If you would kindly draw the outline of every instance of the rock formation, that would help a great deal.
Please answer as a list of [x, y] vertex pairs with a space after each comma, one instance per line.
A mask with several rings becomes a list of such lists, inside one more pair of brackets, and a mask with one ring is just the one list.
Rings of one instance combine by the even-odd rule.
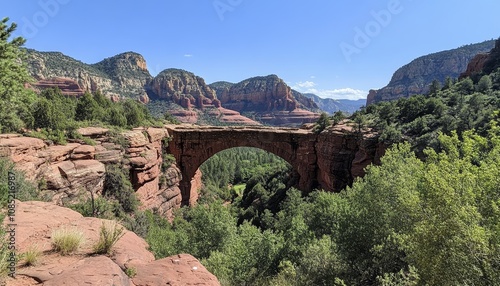
[[378, 90], [371, 90], [367, 100], [367, 105], [381, 101], [387, 101], [418, 94], [424, 94], [428, 92], [428, 89], [433, 80], [437, 80], [443, 83], [447, 77], [454, 78], [458, 78], [460, 74], [466, 70], [468, 64], [477, 54], [489, 52], [494, 47], [494, 41], [486, 41], [481, 43], [468, 45], [455, 49], [436, 53], [420, 57], [397, 70], [387, 86]]
[[220, 102], [217, 100], [215, 92], [211, 88], [207, 86], [202, 78], [194, 75], [193, 73], [178, 69], [168, 69], [163, 71], [153, 79], [148, 87], [149, 91], [159, 98], [169, 100], [189, 110], [190, 109], [195, 108], [202, 109], [207, 106], [211, 106], [220, 107]]
[[[46, 81], [53, 81], [54, 78], [68, 78], [76, 82], [79, 87], [84, 91], [94, 92], [98, 90], [108, 97], [112, 97], [117, 95], [137, 98], [145, 94], [144, 85], [152, 79], [146, 67], [146, 63], [141, 55], [134, 53], [124, 53], [104, 60], [93, 65], [83, 63], [59, 52], [40, 52], [29, 49], [27, 52], [27, 63], [28, 69], [37, 82], [35, 86], [43, 86]], [[60, 89], [64, 89], [63, 85], [59, 86], [57, 81], [55, 83]]]
[[80, 87], [78, 83], [74, 80], [69, 78], [55, 77], [53, 78], [43, 79], [36, 82], [31, 85], [38, 91], [49, 88], [59, 88], [62, 94], [67, 96], [76, 97], [82, 96], [86, 91]]
[[223, 82], [213, 84], [217, 91], [218, 97], [223, 107], [243, 113], [253, 113], [258, 120], [264, 123], [274, 125], [297, 125], [314, 122], [319, 118], [319, 115], [305, 109], [311, 107], [317, 108], [313, 101], [301, 97], [302, 101], [306, 102], [307, 107], [297, 101], [291, 88], [281, 79], [275, 75], [271, 75], [263, 77], [256, 77], [248, 79], [232, 85]]
[[[36, 182], [44, 182], [46, 186], [41, 195], [51, 198], [53, 202], [59, 205], [70, 204], [93, 195], [99, 196], [102, 192], [106, 169], [104, 165], [121, 163], [129, 170], [130, 178], [141, 204], [140, 209], [154, 209], [164, 216], [170, 218], [173, 210], [181, 206], [181, 193], [179, 187], [181, 176], [179, 169], [173, 164], [164, 170], [162, 168], [164, 143], [163, 139], [169, 136], [166, 129], [158, 128], [137, 129], [117, 135], [110, 136], [108, 129], [90, 127], [77, 130], [84, 136], [94, 140], [95, 146], [87, 145], [81, 141], [77, 141], [63, 145], [53, 145], [40, 139], [20, 136], [15, 134], [4, 134], [0, 136], [0, 157], [9, 157], [15, 164], [16, 168], [25, 172], [29, 180]], [[115, 143], [117, 138], [123, 138], [121, 144]], [[193, 194], [198, 192], [193, 189]], [[201, 182], [195, 185], [200, 186]]]
[[460, 75], [459, 79], [472, 76], [473, 75], [479, 73], [483, 70], [484, 66], [487, 61], [489, 57], [489, 53], [482, 53], [478, 54], [471, 60], [467, 66], [466, 71], [461, 74]]
[[152, 77], [147, 68], [146, 62], [142, 55], [132, 52], [127, 52], [106, 59], [93, 65], [92, 66], [105, 73], [113, 80], [115, 87], [115, 92], [124, 96], [139, 96], [139, 99], [144, 99], [140, 101], [146, 102], [148, 97], [143, 87], [148, 84], [152, 79]]
[[[213, 84], [214, 88], [208, 86], [202, 78], [184, 70], [176, 69], [166, 69], [153, 78], [147, 69], [146, 61], [141, 55], [133, 52], [127, 52], [103, 60], [94, 64], [86, 64], [58, 52], [40, 52], [33, 50], [27, 50], [27, 57], [26, 61], [29, 71], [36, 81], [32, 86], [38, 90], [49, 87], [57, 87], [62, 90], [64, 94], [72, 96], [81, 96], [85, 91], [94, 92], [99, 91], [114, 101], [128, 97], [134, 98], [145, 104], [150, 104], [153, 99], [157, 110], [160, 105], [157, 116], [161, 116], [168, 111], [184, 123], [254, 125], [262, 117], [262, 122], [268, 124], [292, 124], [297, 125], [315, 121], [319, 116], [313, 112], [318, 111], [317, 105], [310, 99], [292, 90], [280, 79], [276, 76], [260, 77], [247, 80], [235, 85], [229, 83]], [[226, 105], [222, 106], [217, 94], [219, 91], [225, 95]], [[253, 120], [246, 117], [241, 112], [253, 112]], [[169, 105], [156, 104], [157, 100], [169, 102]], [[286, 112], [292, 112], [296, 109], [301, 109], [287, 116]], [[210, 109], [210, 113], [204, 113], [205, 109]], [[229, 94], [229, 89], [234, 87]], [[240, 105], [243, 101], [245, 106]]]
[[297, 187], [301, 190], [307, 192], [319, 186], [327, 191], [340, 191], [345, 187], [352, 184], [354, 178], [364, 175], [364, 168], [372, 163], [378, 163], [387, 146], [379, 142], [377, 134], [370, 130], [359, 132], [351, 125], [347, 123], [343, 123], [330, 128], [318, 134], [313, 133], [311, 129], [287, 128], [253, 127], [173, 126], [166, 126], [172, 136], [173, 140], [166, 149], [175, 156], [183, 177], [180, 185], [183, 204], [192, 204], [193, 198], [198, 194], [192, 194], [193, 182], [189, 182], [192, 178], [196, 178], [196, 172], [202, 163], [215, 154], [223, 150], [236, 147], [252, 147], [262, 149], [281, 157], [291, 165], [298, 178]]
[[[148, 250], [148, 244], [134, 233], [126, 230], [123, 235], [114, 246], [111, 256], [93, 255], [92, 247], [98, 241], [100, 227], [105, 220], [94, 218], [84, 217], [75, 211], [44, 202], [22, 202], [16, 201], [16, 250], [21, 254], [35, 245], [42, 253], [39, 264], [29, 267], [19, 266], [16, 271], [16, 279], [8, 278], [7, 285], [53, 285], [134, 285], [138, 286], [171, 285], [220, 285], [216, 277], [212, 274], [196, 259], [190, 255], [182, 254], [156, 260]], [[51, 251], [51, 236], [53, 231], [61, 228], [76, 229], [83, 232], [86, 241], [75, 254], [63, 256]], [[135, 277], [128, 277], [125, 270], [130, 268], [135, 269], [136, 273]], [[4, 224], [10, 223], [5, 219]]]
[[296, 101], [300, 104], [301, 108], [303, 108], [313, 112], [320, 113], [322, 110], [314, 100], [308, 96], [297, 91], [292, 89], [291, 91], [293, 96]]
[[318, 172], [317, 176], [318, 184], [328, 191], [338, 191], [351, 184], [355, 178], [365, 176], [364, 168], [371, 164], [379, 164], [380, 160], [388, 146], [378, 141], [378, 136], [370, 130], [365, 130], [360, 133], [356, 132], [355, 128], [351, 125], [344, 122], [324, 131], [318, 135], [316, 149], [318, 160]]

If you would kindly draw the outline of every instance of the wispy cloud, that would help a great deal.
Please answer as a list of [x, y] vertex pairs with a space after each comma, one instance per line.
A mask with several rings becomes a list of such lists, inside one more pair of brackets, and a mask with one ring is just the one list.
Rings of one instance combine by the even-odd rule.
[[329, 89], [320, 89], [316, 88], [317, 84], [311, 81], [305, 81], [303, 82], [298, 82], [293, 85], [292, 88], [300, 92], [305, 93], [311, 93], [315, 94], [320, 97], [324, 98], [341, 99], [351, 99], [349, 100], [365, 99], [368, 93], [368, 92], [363, 90], [351, 88]]
[[184, 54], [184, 57], [189, 58], [193, 57], [193, 55], [191, 54]]
[[296, 89], [307, 89], [315, 87], [317, 85], [314, 82], [310, 81], [305, 81], [303, 82], [299, 82], [295, 83], [295, 85], [291, 88]]

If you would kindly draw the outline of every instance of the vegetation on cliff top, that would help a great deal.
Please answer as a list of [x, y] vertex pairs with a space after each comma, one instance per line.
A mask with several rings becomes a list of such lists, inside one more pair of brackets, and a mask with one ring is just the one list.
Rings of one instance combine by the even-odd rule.
[[393, 101], [379, 103], [370, 105], [354, 114], [354, 118], [362, 118], [367, 125], [374, 127], [381, 132], [381, 139], [392, 142], [398, 142], [402, 140], [408, 140], [417, 150], [421, 151], [427, 147], [439, 148], [438, 136], [440, 132], [450, 135], [453, 130], [461, 137], [465, 131], [475, 129], [480, 135], [486, 135], [488, 129], [491, 125], [491, 121], [498, 116], [493, 112], [500, 109], [500, 69], [490, 74], [480, 74], [473, 79], [468, 78], [458, 81], [448, 79], [442, 87], [436, 81], [432, 85], [428, 95], [418, 95]]
[[454, 78], [458, 78], [461, 73], [465, 71], [467, 65], [472, 58], [479, 53], [484, 53], [489, 51], [494, 45], [494, 40], [490, 40], [479, 43], [467, 45], [454, 49], [430, 54], [418, 58], [400, 68], [395, 72], [387, 86], [377, 91], [373, 103], [388, 100], [392, 100], [417, 94], [427, 92], [428, 88], [432, 81], [436, 80], [443, 85], [447, 77]]

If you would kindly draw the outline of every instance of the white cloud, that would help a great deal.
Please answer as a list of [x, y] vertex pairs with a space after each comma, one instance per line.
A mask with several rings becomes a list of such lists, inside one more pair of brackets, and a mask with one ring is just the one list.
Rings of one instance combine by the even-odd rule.
[[307, 81], [303, 82], [299, 82], [292, 86], [292, 88], [302, 93], [312, 93], [317, 95], [322, 98], [343, 99], [357, 100], [358, 99], [366, 99], [368, 92], [366, 91], [352, 88], [348, 88], [332, 89], [331, 90], [325, 89], [317, 89], [315, 83], [311, 81]]
[[310, 89], [316, 86], [316, 84], [314, 82], [310, 81], [307, 81], [303, 82], [297, 82], [292, 88], [297, 90], [300, 89]]
[[189, 58], [193, 57], [193, 55], [191, 54], [184, 54], [184, 57]]
[[350, 88], [341, 88], [343, 89], [323, 90], [317, 91], [317, 95], [324, 98], [343, 99], [349, 99], [353, 100], [362, 99], [366, 99], [368, 92], [363, 90], [356, 89]]

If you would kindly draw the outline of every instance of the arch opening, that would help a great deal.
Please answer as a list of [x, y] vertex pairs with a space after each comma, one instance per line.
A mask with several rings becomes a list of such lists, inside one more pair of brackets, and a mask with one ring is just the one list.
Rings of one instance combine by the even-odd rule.
[[181, 171], [182, 177], [180, 184], [182, 199], [182, 205], [190, 205], [196, 203], [198, 197], [196, 192], [199, 187], [199, 180], [201, 174], [198, 170], [202, 163], [221, 151], [237, 147], [252, 147], [267, 151], [282, 158], [289, 163], [296, 172], [298, 180], [296, 187], [303, 191], [308, 191], [317, 185], [316, 173], [317, 169], [315, 145], [316, 139], [315, 135], [294, 130], [283, 130], [271, 128], [220, 128], [210, 127], [184, 128], [171, 128], [169, 132], [174, 138], [167, 147], [167, 151], [175, 156], [177, 164]]
[[[237, 197], [241, 197], [248, 183], [255, 184], [261, 178], [271, 173], [284, 173], [289, 174], [291, 180], [298, 179], [298, 174], [291, 164], [281, 157], [262, 149], [251, 147], [235, 147], [220, 151], [209, 158], [199, 166], [202, 174], [203, 187], [201, 191], [201, 197], [210, 200], [215, 198], [219, 198], [225, 201], [234, 201]], [[289, 183], [294, 185], [294, 182]]]

